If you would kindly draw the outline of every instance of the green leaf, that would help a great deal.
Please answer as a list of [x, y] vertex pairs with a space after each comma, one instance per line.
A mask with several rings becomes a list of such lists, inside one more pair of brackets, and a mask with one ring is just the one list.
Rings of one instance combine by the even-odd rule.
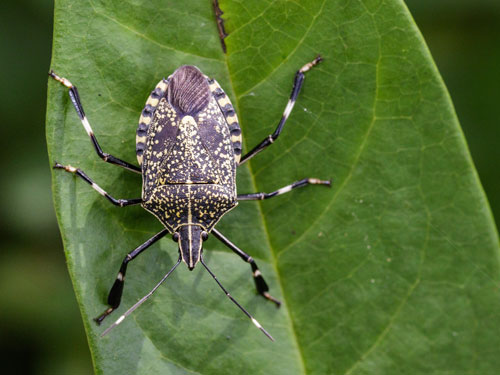
[[[315, 1], [220, 1], [226, 21], [228, 55], [223, 55], [210, 1], [81, 1], [57, 0], [56, 5], [52, 69], [77, 85], [87, 115], [104, 151], [131, 162], [135, 160], [135, 128], [145, 100], [157, 82], [183, 64], [195, 65], [222, 85], [237, 107], [244, 135], [244, 146], [247, 151], [274, 130], [288, 99], [295, 71], [320, 53], [325, 61], [308, 73], [301, 94], [279, 141], [239, 170], [238, 192], [271, 191], [304, 177], [333, 178], [333, 188], [306, 187], [264, 202], [244, 202], [225, 216], [217, 228], [256, 259], [275, 296], [284, 301], [280, 310], [255, 293], [249, 267], [212, 237], [204, 250], [208, 264], [233, 296], [255, 316], [277, 341], [272, 343], [231, 303], [201, 266], [191, 272], [181, 265], [149, 301], [103, 339], [92, 319], [106, 309], [106, 297], [124, 255], [161, 230], [160, 222], [139, 207], [115, 208], [82, 181], [58, 170], [53, 173], [54, 198], [70, 272], [82, 313], [97, 374], [263, 373], [272, 374], [494, 374], [499, 368], [497, 324], [500, 312], [498, 235], [447, 92], [424, 43], [402, 0]], [[46, 136], [51, 160], [79, 167], [116, 198], [138, 198], [141, 193], [141, 177], [98, 159], [62, 85], [50, 80]], [[121, 309], [106, 320], [105, 327], [151, 289], [178, 258], [176, 244], [167, 238], [160, 241], [130, 264]]]

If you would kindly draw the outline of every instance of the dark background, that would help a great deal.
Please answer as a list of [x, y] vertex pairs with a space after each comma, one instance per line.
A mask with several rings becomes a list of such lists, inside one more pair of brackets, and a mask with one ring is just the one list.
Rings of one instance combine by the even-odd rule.
[[[5, 374], [92, 374], [92, 366], [80, 316], [65, 265], [64, 254], [53, 209], [50, 188], [50, 173], [45, 142], [45, 117], [47, 74], [50, 62], [53, 7], [52, 0], [20, 0], [13, 2], [3, 1], [0, 7], [1, 84], [0, 88], [1, 140], [0, 159], [2, 175], [0, 187], [0, 237], [2, 242], [0, 254], [0, 360]], [[499, 0], [406, 0], [408, 5], [427, 42], [451, 95], [477, 169], [495, 216], [500, 219], [500, 136], [499, 126], [500, 112], [500, 5]]]

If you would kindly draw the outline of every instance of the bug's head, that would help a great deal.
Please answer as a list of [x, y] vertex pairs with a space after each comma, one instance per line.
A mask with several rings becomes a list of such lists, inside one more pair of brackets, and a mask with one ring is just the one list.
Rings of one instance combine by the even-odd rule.
[[197, 67], [185, 65], [178, 68], [169, 78], [168, 90], [167, 95], [168, 101], [180, 114], [188, 114], [192, 116], [199, 112], [207, 106], [211, 97], [211, 93], [207, 79]]
[[202, 243], [208, 238], [208, 234], [200, 225], [191, 225], [187, 224], [179, 227], [177, 231], [172, 235], [173, 240], [179, 244], [179, 251], [183, 262], [188, 266], [189, 270], [193, 270], [198, 262], [199, 262], [202, 250]]

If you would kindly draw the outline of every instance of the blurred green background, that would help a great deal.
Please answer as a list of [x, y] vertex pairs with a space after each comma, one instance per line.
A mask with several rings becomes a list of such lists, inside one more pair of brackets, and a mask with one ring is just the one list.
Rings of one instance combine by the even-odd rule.
[[[92, 374], [92, 366], [80, 316], [65, 265], [64, 254], [53, 209], [50, 188], [50, 168], [47, 157], [44, 132], [47, 74], [50, 62], [53, 7], [52, 0], [19, 0], [15, 2], [4, 2], [0, 5], [1, 77], [0, 106], [2, 137], [1, 160], [2, 179], [0, 199], [0, 231], [2, 243], [0, 255], [0, 360], [6, 374]], [[428, 44], [453, 100], [479, 174], [495, 216], [500, 219], [500, 176], [498, 165], [500, 161], [499, 132], [500, 104], [500, 0], [406, 0], [408, 5]]]

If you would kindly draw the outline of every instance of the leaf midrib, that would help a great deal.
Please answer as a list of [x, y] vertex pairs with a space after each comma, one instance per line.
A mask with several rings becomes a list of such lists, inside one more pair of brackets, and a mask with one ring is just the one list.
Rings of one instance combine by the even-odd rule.
[[[281, 275], [277, 263], [277, 259], [270, 240], [270, 236], [266, 220], [262, 210], [261, 202], [256, 200], [257, 210], [261, 221], [264, 234], [264, 241], [267, 245], [271, 254], [271, 264], [277, 277], [276, 277], [281, 293], [283, 301], [281, 308], [286, 312], [286, 319], [288, 320], [295, 348], [299, 355], [300, 372], [305, 375], [306, 373], [304, 355], [301, 349], [293, 322], [290, 315], [289, 306], [281, 281]], [[223, 64], [225, 69], [226, 69], [229, 82], [229, 88], [228, 88], [235, 100], [234, 106], [236, 107], [236, 113], [240, 113], [240, 98], [244, 95], [238, 96], [234, 90], [234, 86], [230, 72], [228, 61], [227, 54], [224, 54]], [[257, 191], [257, 187], [250, 160], [247, 164], [250, 176], [250, 184], [253, 191]], [[242, 137], [243, 149], [248, 149], [245, 137]]]

